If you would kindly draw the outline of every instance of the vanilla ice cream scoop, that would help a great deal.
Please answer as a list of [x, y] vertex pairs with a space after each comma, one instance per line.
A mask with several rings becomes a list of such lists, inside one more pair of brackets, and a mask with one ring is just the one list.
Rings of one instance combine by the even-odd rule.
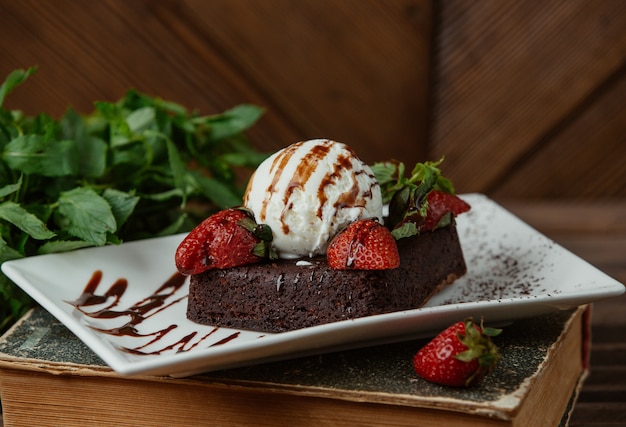
[[338, 231], [359, 218], [377, 218], [382, 221], [382, 199], [380, 187], [371, 169], [357, 157], [352, 149], [345, 144], [329, 140], [317, 139], [295, 143], [279, 151], [264, 161], [257, 169], [251, 178], [244, 197], [244, 206], [253, 211], [257, 222], [268, 224], [274, 233], [273, 245], [280, 258], [294, 258], [324, 254], [329, 241]]

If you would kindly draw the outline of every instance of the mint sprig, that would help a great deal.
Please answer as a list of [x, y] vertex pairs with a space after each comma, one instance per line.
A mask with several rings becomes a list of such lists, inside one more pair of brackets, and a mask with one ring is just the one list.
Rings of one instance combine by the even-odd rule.
[[427, 196], [432, 190], [438, 190], [453, 194], [455, 193], [454, 187], [451, 181], [443, 176], [439, 167], [445, 158], [435, 161], [429, 161], [422, 163], [417, 163], [407, 177], [404, 163], [397, 161], [388, 161], [372, 164], [371, 168], [381, 187], [383, 203], [389, 204], [389, 214], [385, 221], [386, 226], [390, 229], [396, 238], [413, 236], [419, 232], [418, 225], [426, 215], [428, 207]]
[[[4, 108], [5, 97], [36, 71], [35, 67], [11, 72], [0, 86], [0, 262], [33, 255], [71, 250], [188, 231], [213, 211], [241, 204], [245, 182], [241, 182], [241, 168], [255, 169], [267, 156], [250, 146], [244, 133], [261, 117], [263, 110], [257, 106], [244, 104], [218, 114], [204, 116], [188, 110], [181, 105], [131, 90], [117, 102], [95, 102], [93, 113], [80, 114], [70, 108], [59, 120], [43, 113], [30, 117], [19, 111]], [[20, 316], [33, 303], [0, 273], [0, 328]]]

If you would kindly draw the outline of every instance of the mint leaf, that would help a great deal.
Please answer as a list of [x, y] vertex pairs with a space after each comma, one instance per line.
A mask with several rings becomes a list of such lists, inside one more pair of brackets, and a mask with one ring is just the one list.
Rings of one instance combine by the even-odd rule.
[[72, 140], [76, 143], [78, 154], [78, 169], [77, 174], [87, 177], [96, 178], [103, 176], [106, 170], [107, 150], [107, 145], [105, 141], [98, 137], [91, 135], [88, 126], [81, 116], [74, 109], [68, 109], [59, 122], [60, 132], [60, 138], [64, 140]]
[[0, 237], [0, 264], [5, 261], [21, 258], [25, 256], [18, 251], [9, 246], [5, 240]]
[[101, 246], [106, 243], [107, 233], [116, 231], [117, 227], [116, 221], [110, 206], [105, 199], [92, 190], [87, 188], [77, 188], [62, 193], [59, 199], [58, 212], [62, 219], [63, 228], [70, 234], [94, 245]]
[[14, 225], [26, 233], [33, 238], [39, 240], [49, 239], [55, 236], [55, 233], [49, 230], [43, 222], [38, 218], [19, 205], [10, 201], [0, 203], [0, 219], [4, 220]]
[[448, 213], [444, 214], [435, 227], [436, 228], [441, 228], [446, 226], [449, 225], [454, 222], [454, 216], [452, 212], [446, 212]]
[[425, 180], [429, 176], [433, 176], [435, 180], [433, 184], [433, 188], [451, 194], [455, 194], [455, 190], [451, 181], [442, 175], [439, 166], [444, 160], [443, 156], [439, 161], [429, 161], [422, 163], [418, 163], [415, 167], [412, 173], [414, 178], [412, 179], [421, 180]]
[[90, 178], [99, 178], [103, 176], [106, 170], [107, 151], [107, 145], [102, 139], [95, 137], [86, 137], [81, 140], [77, 140], [79, 157], [78, 174]]
[[187, 174], [187, 170], [185, 165], [180, 156], [178, 151], [172, 142], [168, 140], [167, 143], [168, 158], [172, 176], [174, 186], [180, 190], [183, 197], [183, 203], [185, 203], [187, 198], [187, 191], [185, 191], [185, 178]]
[[28, 77], [36, 72], [36, 68], [33, 67], [26, 70], [17, 69], [10, 73], [0, 87], [0, 106], [2, 106], [6, 95], [10, 92], [16, 87], [25, 81]]
[[26, 174], [36, 174], [49, 177], [57, 177], [71, 175], [77, 173], [78, 157], [78, 151], [74, 142], [69, 140], [61, 141], [52, 141], [41, 135], [24, 135], [16, 138], [7, 144], [2, 154], [2, 158], [10, 168]]
[[268, 156], [269, 158], [270, 153], [260, 153], [235, 152], [224, 154], [221, 158], [225, 163], [232, 166], [249, 167], [254, 167], [258, 165], [264, 161]]
[[400, 162], [389, 161], [385, 162], [379, 162], [372, 165], [370, 167], [380, 185], [383, 186], [391, 184], [396, 184], [400, 178], [404, 176], [404, 164]]
[[236, 194], [227, 186], [215, 179], [204, 176], [198, 173], [194, 173], [195, 180], [200, 186], [200, 190], [205, 197], [221, 209], [241, 205], [242, 201], [240, 196]]
[[66, 252], [74, 250], [93, 246], [92, 243], [81, 240], [56, 240], [47, 242], [41, 246], [37, 252], [37, 254], [42, 255], [46, 254], [55, 253]]
[[243, 104], [226, 111], [223, 114], [197, 119], [196, 122], [204, 122], [210, 126], [211, 137], [214, 139], [224, 139], [232, 137], [238, 134], [251, 126], [260, 118], [263, 113], [262, 109], [254, 105]]
[[403, 238], [410, 237], [416, 235], [419, 231], [415, 223], [411, 222], [404, 222], [399, 226], [393, 229], [391, 233], [396, 240]]
[[425, 216], [427, 208], [426, 198], [428, 193], [433, 190], [440, 175], [439, 169], [432, 162], [427, 162], [425, 163], [417, 163], [413, 170], [411, 178], [409, 179], [412, 184], [416, 184], [411, 196], [411, 203], [419, 212], [421, 216]]
[[22, 184], [22, 176], [20, 175], [18, 182], [17, 182], [13, 184], [8, 184], [2, 187], [0, 187], [0, 198], [6, 197], [6, 196], [14, 193], [18, 191], [20, 188]]
[[156, 113], [154, 107], [143, 107], [132, 112], [126, 117], [126, 121], [128, 125], [130, 132], [135, 133], [140, 133], [147, 129], [150, 129], [154, 125]]
[[124, 145], [132, 141], [132, 132], [119, 106], [115, 104], [106, 102], [96, 102], [94, 105], [99, 113], [108, 121], [110, 136], [110, 141], [111, 147], [114, 147]]
[[140, 199], [140, 197], [108, 187], [103, 193], [102, 196], [109, 204], [115, 220], [117, 228], [121, 227], [126, 222], [133, 212]]
[[381, 187], [381, 191], [383, 199], [383, 203], [389, 203], [396, 192], [406, 185], [405, 171], [405, 167], [404, 163], [395, 161], [388, 161], [386, 162], [379, 162], [372, 165], [370, 167]]

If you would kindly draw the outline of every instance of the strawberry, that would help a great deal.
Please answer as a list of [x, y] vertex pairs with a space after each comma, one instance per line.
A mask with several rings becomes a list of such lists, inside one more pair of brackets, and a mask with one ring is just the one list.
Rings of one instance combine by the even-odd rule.
[[178, 246], [175, 255], [175, 264], [180, 273], [187, 275], [198, 274], [204, 271], [217, 268], [222, 269], [259, 262], [265, 258], [273, 257], [270, 247], [272, 236], [271, 228], [264, 224], [257, 224], [251, 212], [244, 208], [230, 208], [219, 212], [207, 218], [189, 233]]
[[433, 190], [427, 194], [427, 213], [424, 222], [421, 226], [421, 231], [433, 230], [442, 220], [447, 221], [446, 224], [450, 222], [451, 220], [449, 213], [455, 217], [460, 214], [470, 210], [470, 205], [455, 195], [437, 190]]
[[350, 224], [332, 239], [327, 250], [327, 258], [329, 266], [334, 269], [380, 270], [398, 268], [400, 261], [397, 245], [394, 238], [386, 227], [374, 219], [361, 219]]
[[481, 381], [495, 366], [501, 357], [497, 348], [489, 338], [497, 335], [502, 331], [498, 329], [478, 327], [470, 318], [462, 322], [457, 322], [443, 331], [416, 353], [413, 359], [413, 366], [416, 373], [425, 380], [443, 385], [461, 387], [474, 385]]

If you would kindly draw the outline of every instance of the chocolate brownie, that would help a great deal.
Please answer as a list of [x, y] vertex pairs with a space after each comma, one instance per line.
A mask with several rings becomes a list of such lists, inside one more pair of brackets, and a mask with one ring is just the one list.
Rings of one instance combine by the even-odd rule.
[[325, 256], [296, 260], [280, 260], [225, 269], [214, 269], [191, 277], [187, 313], [188, 319], [203, 324], [269, 332], [281, 332], [366, 316], [418, 308], [443, 287], [466, 273], [466, 267], [455, 225], [451, 225], [418, 235], [398, 240], [398, 247], [401, 259], [400, 267], [390, 270], [334, 270], [328, 267]]

